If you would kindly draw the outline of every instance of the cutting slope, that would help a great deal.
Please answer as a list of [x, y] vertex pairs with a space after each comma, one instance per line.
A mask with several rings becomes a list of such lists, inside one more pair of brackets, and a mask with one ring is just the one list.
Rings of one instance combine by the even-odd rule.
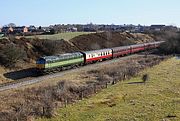
[[90, 50], [106, 48], [113, 47], [122, 46], [126, 45], [139, 43], [148, 42], [154, 41], [154, 39], [148, 35], [136, 33], [136, 34], [127, 33], [113, 32], [105, 32], [101, 33], [96, 33], [85, 35], [81, 35], [76, 37], [69, 41], [71, 42], [77, 47], [81, 50]]

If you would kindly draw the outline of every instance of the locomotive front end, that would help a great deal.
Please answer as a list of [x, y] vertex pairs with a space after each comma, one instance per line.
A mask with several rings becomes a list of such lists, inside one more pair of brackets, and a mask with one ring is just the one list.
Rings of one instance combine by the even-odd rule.
[[39, 58], [36, 62], [36, 68], [39, 70], [44, 70], [45, 68], [45, 59], [41, 58]]

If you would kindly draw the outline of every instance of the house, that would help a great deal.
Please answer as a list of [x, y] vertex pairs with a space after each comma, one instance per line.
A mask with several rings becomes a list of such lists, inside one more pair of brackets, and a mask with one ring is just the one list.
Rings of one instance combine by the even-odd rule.
[[27, 33], [28, 32], [28, 28], [24, 26], [20, 26], [22, 27], [3, 27], [2, 29], [2, 33], [7, 34], [18, 34]]
[[172, 31], [177, 32], [178, 30], [179, 29], [175, 26], [167, 26], [163, 28], [165, 29], [163, 30], [168, 31]]
[[68, 30], [66, 31], [71, 32], [77, 32], [77, 28], [75, 27], [70, 27], [66, 29]]
[[28, 27], [24, 27], [23, 32], [23, 33], [27, 33], [28, 31]]
[[179, 30], [176, 31], [180, 32], [180, 28], [176, 28]]
[[36, 32], [36, 30], [37, 30], [35, 26], [32, 25], [28, 27], [29, 32]]
[[164, 29], [165, 25], [151, 25], [150, 28], [150, 30], [158, 31], [162, 31]]
[[4, 27], [1, 29], [2, 33], [7, 34], [9, 33], [13, 33], [14, 29], [11, 27]]
[[14, 27], [13, 29], [14, 33], [27, 33], [28, 32], [28, 28], [24, 26], [20, 26], [22, 27]]

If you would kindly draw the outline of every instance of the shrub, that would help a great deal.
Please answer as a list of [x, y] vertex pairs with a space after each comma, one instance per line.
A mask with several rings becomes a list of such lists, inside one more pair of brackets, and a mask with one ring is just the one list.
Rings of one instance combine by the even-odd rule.
[[146, 83], [146, 81], [150, 80], [149, 79], [149, 75], [148, 74], [144, 74], [142, 77], [143, 82]]
[[14, 67], [17, 62], [26, 58], [27, 55], [26, 54], [23, 48], [21, 48], [13, 44], [9, 44], [11, 45], [7, 45], [3, 47], [1, 47], [0, 56], [0, 63], [8, 67]]
[[180, 54], [180, 33], [179, 35], [175, 35], [170, 37], [168, 37], [164, 40], [166, 40], [166, 42], [161, 44], [159, 49], [161, 53], [168, 54]]
[[38, 51], [38, 52], [43, 54], [44, 55], [48, 55], [46, 56], [51, 55], [58, 53], [60, 49], [60, 45], [63, 43], [59, 40], [36, 40], [38, 41], [33, 41], [33, 44]]

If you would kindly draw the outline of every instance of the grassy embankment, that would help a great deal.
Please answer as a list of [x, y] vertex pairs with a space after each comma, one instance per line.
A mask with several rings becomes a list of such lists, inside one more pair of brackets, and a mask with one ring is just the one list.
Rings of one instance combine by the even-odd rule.
[[[88, 99], [84, 99], [84, 100], [77, 103], [58, 110], [58, 115], [54, 118], [49, 120], [56, 121], [98, 121], [119, 121], [123, 120], [127, 121], [131, 120], [132, 121], [159, 121], [163, 120], [163, 119], [167, 121], [172, 120], [180, 120], [180, 61], [173, 58], [163, 62], [161, 64], [149, 69], [145, 70], [136, 77], [131, 79], [127, 81], [122, 82], [103, 90], [99, 93]], [[150, 78], [146, 84], [142, 83], [141, 76], [146, 73], [149, 74]], [[39, 119], [39, 121], [45, 121], [49, 119]]]
[[27, 38], [35, 38], [44, 39], [57, 40], [64, 39], [65, 40], [69, 40], [77, 36], [87, 34], [93, 33], [91, 32], [65, 32], [67, 33], [62, 33], [51, 35], [41, 35], [31, 36], [27, 36]]

